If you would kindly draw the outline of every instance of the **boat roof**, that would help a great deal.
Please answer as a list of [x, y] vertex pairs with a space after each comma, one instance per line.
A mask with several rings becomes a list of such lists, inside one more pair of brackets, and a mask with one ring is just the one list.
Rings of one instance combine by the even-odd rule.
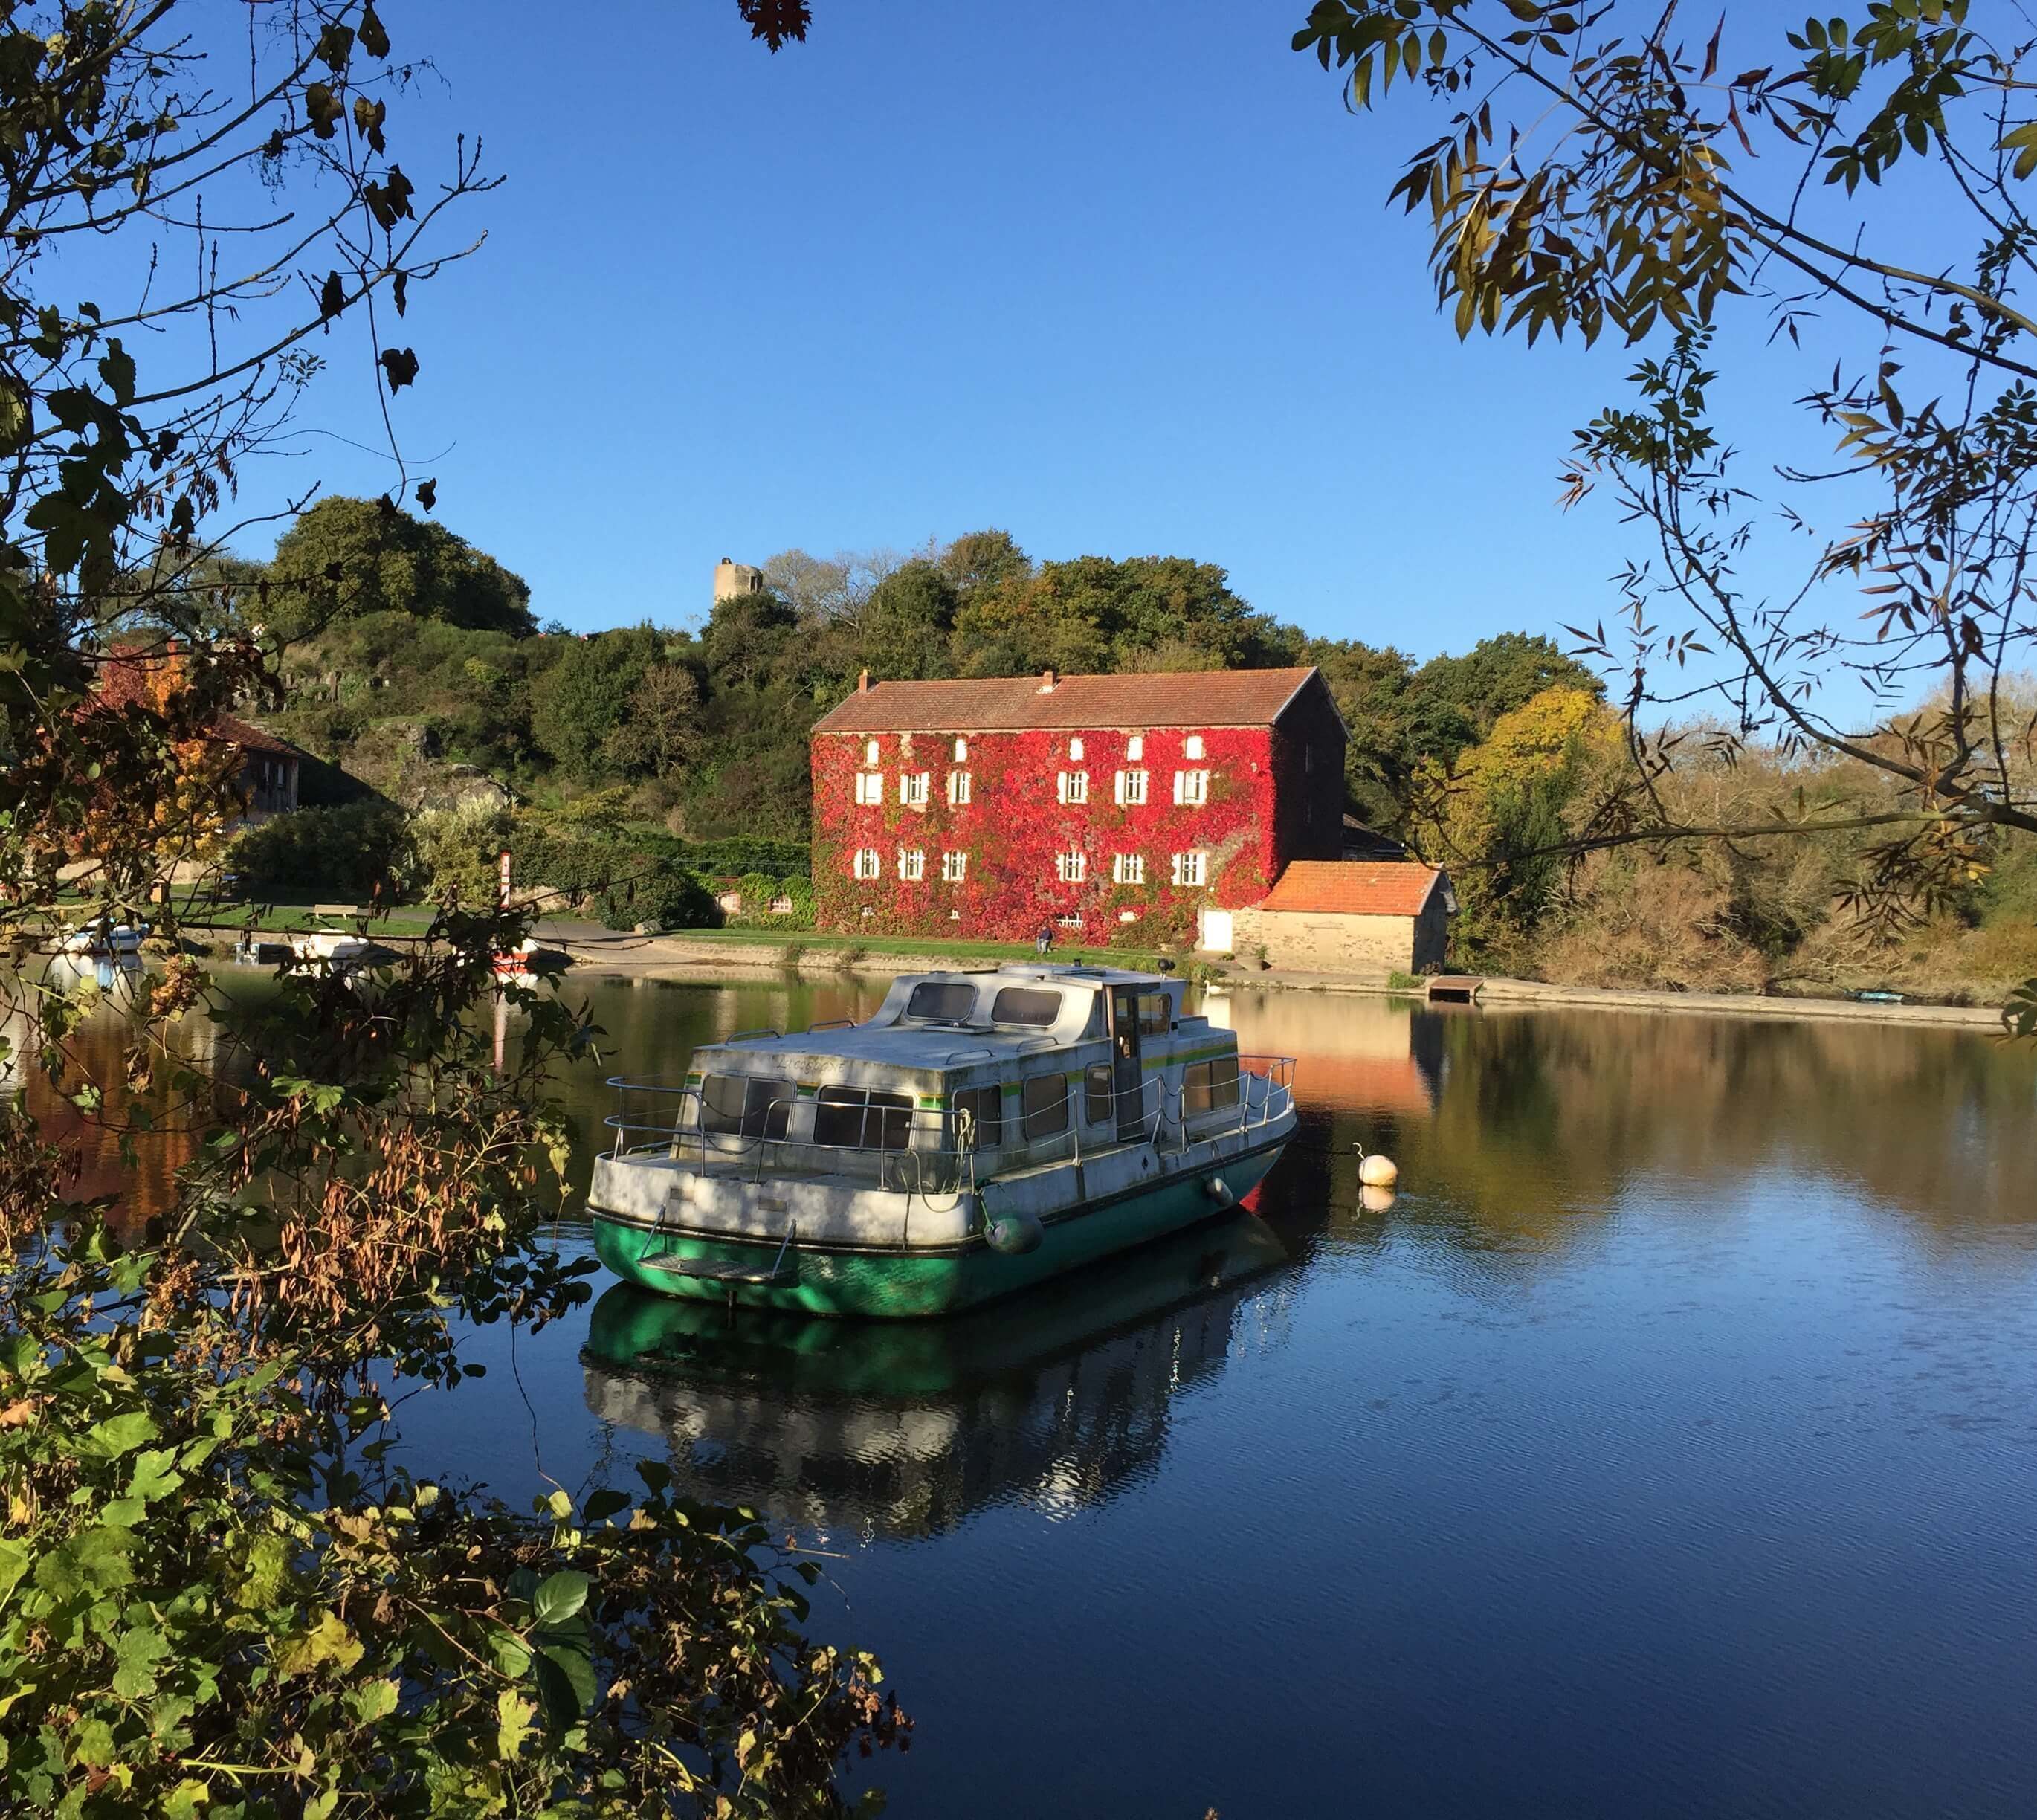
[[[1068, 1047], [1103, 1035], [1096, 1007], [1102, 993], [1114, 985], [1167, 992], [1178, 1019], [1183, 982], [1177, 977], [1086, 964], [1014, 962], [998, 967], [903, 974], [895, 979], [878, 1011], [863, 1024], [795, 1033], [746, 1032], [696, 1051], [695, 1067], [710, 1057], [750, 1063], [767, 1058], [775, 1066], [797, 1069], [805, 1063], [868, 1062], [907, 1070], [937, 1072], [988, 1065]], [[1062, 1001], [1049, 1021], [994, 1021], [989, 1014], [1000, 992], [1013, 986], [1040, 991], [1058, 988]], [[917, 988], [929, 985], [968, 986], [976, 996], [972, 1015], [960, 1019], [915, 1017], [908, 1010]]]

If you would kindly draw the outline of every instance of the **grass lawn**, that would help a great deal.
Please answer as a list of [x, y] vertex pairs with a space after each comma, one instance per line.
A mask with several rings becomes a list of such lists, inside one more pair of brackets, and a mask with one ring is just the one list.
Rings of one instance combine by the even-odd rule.
[[[316, 915], [312, 902], [252, 904], [195, 898], [180, 901], [176, 906], [180, 923], [233, 929], [251, 928], [264, 932], [290, 933], [316, 929], [351, 930], [359, 918]], [[397, 906], [384, 914], [367, 917], [366, 930], [371, 936], [379, 932], [398, 935], [421, 935], [429, 928], [436, 913], [430, 906]]]
[[[999, 943], [913, 936], [875, 936], [866, 937], [806, 931], [745, 928], [728, 928], [669, 932], [676, 938], [706, 944], [800, 948], [810, 952], [901, 954], [958, 959], [1032, 959], [1035, 952], [1031, 943]], [[1053, 961], [1081, 960], [1138, 971], [1152, 971], [1158, 955], [1152, 951], [1089, 945], [1057, 940], [1047, 958]]]

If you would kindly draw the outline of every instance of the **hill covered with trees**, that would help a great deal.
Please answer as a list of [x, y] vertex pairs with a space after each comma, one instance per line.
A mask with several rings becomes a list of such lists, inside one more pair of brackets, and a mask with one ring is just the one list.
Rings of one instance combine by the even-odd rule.
[[[808, 728], [869, 672], [884, 679], [1317, 664], [1351, 729], [1346, 797], [1358, 819], [1452, 869], [1464, 906], [1457, 940], [1466, 963], [1578, 979], [1703, 987], [1898, 983], [1947, 994], [1984, 992], [2036, 965], [2037, 861], [2011, 838], [1959, 894], [1862, 906], [1867, 836], [1613, 849], [1575, 861], [1549, 849], [1604, 831], [1587, 825], [1610, 774], [1633, 759], [1597, 675], [1544, 636], [1512, 631], [1419, 663], [1391, 642], [1319, 638], [1254, 608], [1216, 565], [1178, 556], [1036, 561], [1005, 531], [983, 530], [907, 555], [780, 554], [763, 565], [764, 588], [711, 604], [675, 599], [664, 616], [589, 634], [537, 619], [529, 588], [504, 565], [443, 528], [364, 501], [333, 498], [308, 511], [278, 547], [271, 574], [313, 578], [291, 591], [290, 702], [270, 723], [323, 761], [308, 793], [334, 800], [372, 793], [426, 816], [403, 836], [402, 875], [413, 885], [486, 888], [481, 856], [519, 803], [519, 843], [557, 858], [560, 881], [587, 882], [620, 842], [663, 883], [641, 901], [672, 917], [698, 912], [704, 894], [676, 874], [686, 866], [796, 887], [809, 831]], [[1691, 756], [1664, 783], [1697, 812], [1801, 791], [1807, 805], [1858, 807], [1883, 787], [1865, 766], [1722, 747], [1715, 763]], [[640, 902], [634, 893], [603, 899], [624, 921]], [[289, 849], [307, 865], [320, 843], [300, 839]], [[359, 875], [362, 842], [350, 827], [346, 844]], [[1687, 755], [1706, 749], [1701, 725], [1688, 729]]]

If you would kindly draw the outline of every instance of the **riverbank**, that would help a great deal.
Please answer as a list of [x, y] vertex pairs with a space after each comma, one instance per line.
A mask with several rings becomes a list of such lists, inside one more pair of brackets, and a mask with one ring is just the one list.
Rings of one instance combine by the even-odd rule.
[[[599, 969], [653, 969], [678, 977], [724, 977], [731, 967], [758, 976], [891, 978], [935, 965], [1032, 958], [1031, 948], [1018, 945], [902, 940], [864, 943], [818, 934], [788, 938], [759, 932], [723, 930], [648, 936], [614, 933], [591, 924], [540, 924], [538, 939], [572, 955], [578, 964]], [[1488, 1012], [1554, 1005], [1777, 1019], [1823, 1019], [1914, 1026], [2000, 1027], [1999, 1009], [1990, 1007], [1870, 1004], [1850, 1000], [1669, 992], [1574, 986], [1504, 978], [1484, 978], [1475, 1003]], [[1278, 968], [1249, 970], [1231, 963], [1205, 968], [1207, 986], [1418, 999], [1420, 994], [1376, 978]], [[1053, 959], [1090, 959], [1135, 968], [1151, 968], [1158, 956], [1116, 951], [1070, 949], [1053, 952]]]

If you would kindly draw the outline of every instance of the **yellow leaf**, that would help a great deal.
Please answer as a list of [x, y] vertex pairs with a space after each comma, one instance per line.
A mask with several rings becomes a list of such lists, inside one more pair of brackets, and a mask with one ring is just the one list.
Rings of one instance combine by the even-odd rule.
[[312, 1672], [327, 1662], [336, 1663], [343, 1672], [353, 1667], [364, 1653], [364, 1648], [350, 1626], [334, 1612], [327, 1610], [311, 1630], [286, 1640], [274, 1652], [278, 1672], [286, 1677]]
[[531, 1722], [537, 1712], [535, 1705], [510, 1689], [505, 1689], [497, 1697], [498, 1728], [497, 1745], [498, 1757], [506, 1761], [514, 1759], [532, 1729]]

